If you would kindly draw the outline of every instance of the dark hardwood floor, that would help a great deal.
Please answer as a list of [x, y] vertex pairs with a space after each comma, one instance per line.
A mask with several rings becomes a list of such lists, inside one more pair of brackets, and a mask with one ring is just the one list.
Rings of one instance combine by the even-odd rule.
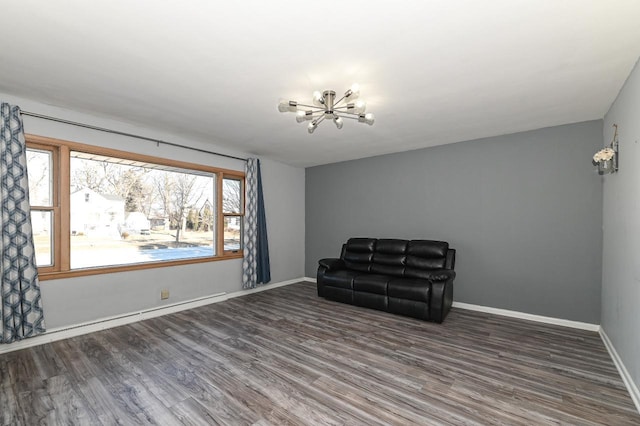
[[11, 353], [0, 355], [0, 424], [5, 425], [74, 424], [101, 425], [253, 424], [258, 425], [317, 424], [520, 424], [639, 425], [640, 417], [597, 333], [454, 309], [443, 324], [435, 324], [318, 299], [313, 283], [300, 283], [150, 320]]

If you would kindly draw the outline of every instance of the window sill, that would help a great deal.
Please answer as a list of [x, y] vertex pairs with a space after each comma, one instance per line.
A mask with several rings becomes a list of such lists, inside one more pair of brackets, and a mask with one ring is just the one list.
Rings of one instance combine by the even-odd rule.
[[242, 250], [237, 252], [226, 252], [221, 256], [201, 258], [183, 259], [173, 261], [153, 262], [141, 264], [122, 265], [92, 268], [80, 269], [58, 272], [39, 272], [39, 280], [42, 281], [66, 278], [70, 278], [95, 275], [133, 271], [168, 267], [195, 264], [212, 262], [235, 259], [243, 259], [243, 254]]

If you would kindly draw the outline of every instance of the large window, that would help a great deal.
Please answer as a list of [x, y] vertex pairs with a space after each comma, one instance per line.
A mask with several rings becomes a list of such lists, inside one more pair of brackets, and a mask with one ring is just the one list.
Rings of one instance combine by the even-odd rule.
[[37, 263], [42, 277], [69, 276], [223, 259], [242, 256], [243, 193], [244, 175], [240, 172], [180, 162], [33, 136], [27, 136], [30, 196]]

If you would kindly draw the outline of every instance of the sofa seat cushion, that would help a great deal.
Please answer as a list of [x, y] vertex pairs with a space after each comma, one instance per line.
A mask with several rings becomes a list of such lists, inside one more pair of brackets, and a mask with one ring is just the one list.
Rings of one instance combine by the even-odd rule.
[[325, 274], [323, 278], [323, 282], [325, 286], [341, 288], [353, 290], [353, 282], [354, 278], [362, 274], [362, 272], [355, 271], [349, 270], [340, 270], [334, 271], [329, 270]]
[[388, 297], [387, 310], [392, 313], [403, 315], [424, 320], [430, 320], [430, 308], [428, 303], [412, 300], [401, 299], [401, 298]]
[[386, 295], [376, 294], [366, 292], [358, 291], [352, 292], [353, 296], [353, 303], [358, 306], [374, 309], [386, 311], [388, 310], [388, 299]]
[[388, 296], [393, 298], [417, 301], [429, 303], [431, 292], [431, 283], [426, 280], [402, 279], [392, 279], [388, 285]]
[[387, 296], [387, 285], [390, 280], [394, 279], [394, 277], [384, 275], [372, 274], [362, 274], [354, 278], [353, 289], [357, 291], [370, 293], [383, 295]]

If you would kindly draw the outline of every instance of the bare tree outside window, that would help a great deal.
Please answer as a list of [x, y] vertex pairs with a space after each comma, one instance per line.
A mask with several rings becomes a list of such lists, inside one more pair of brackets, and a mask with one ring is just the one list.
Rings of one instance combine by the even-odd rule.
[[102, 161], [96, 161], [77, 158], [72, 158], [71, 193], [87, 188], [99, 193], [116, 195], [126, 199], [126, 212], [144, 211], [150, 204], [150, 198], [153, 194], [148, 177], [150, 170], [140, 167], [135, 167]]
[[241, 181], [236, 179], [232, 179], [225, 178], [223, 181], [223, 213], [240, 213], [242, 208]]
[[[184, 174], [179, 174], [175, 177], [171, 199], [173, 208], [173, 215], [177, 224], [176, 229], [176, 235], [175, 239], [176, 243], [180, 241], [180, 231], [187, 228], [187, 214], [189, 210], [200, 204], [202, 197], [207, 195], [206, 187], [208, 182], [203, 178], [199, 176], [191, 176]], [[212, 195], [212, 190], [209, 195]]]
[[27, 163], [30, 203], [34, 206], [50, 206], [52, 202], [51, 197], [52, 182], [51, 163], [51, 153], [47, 151], [34, 150], [28, 149], [26, 155], [27, 159]]

